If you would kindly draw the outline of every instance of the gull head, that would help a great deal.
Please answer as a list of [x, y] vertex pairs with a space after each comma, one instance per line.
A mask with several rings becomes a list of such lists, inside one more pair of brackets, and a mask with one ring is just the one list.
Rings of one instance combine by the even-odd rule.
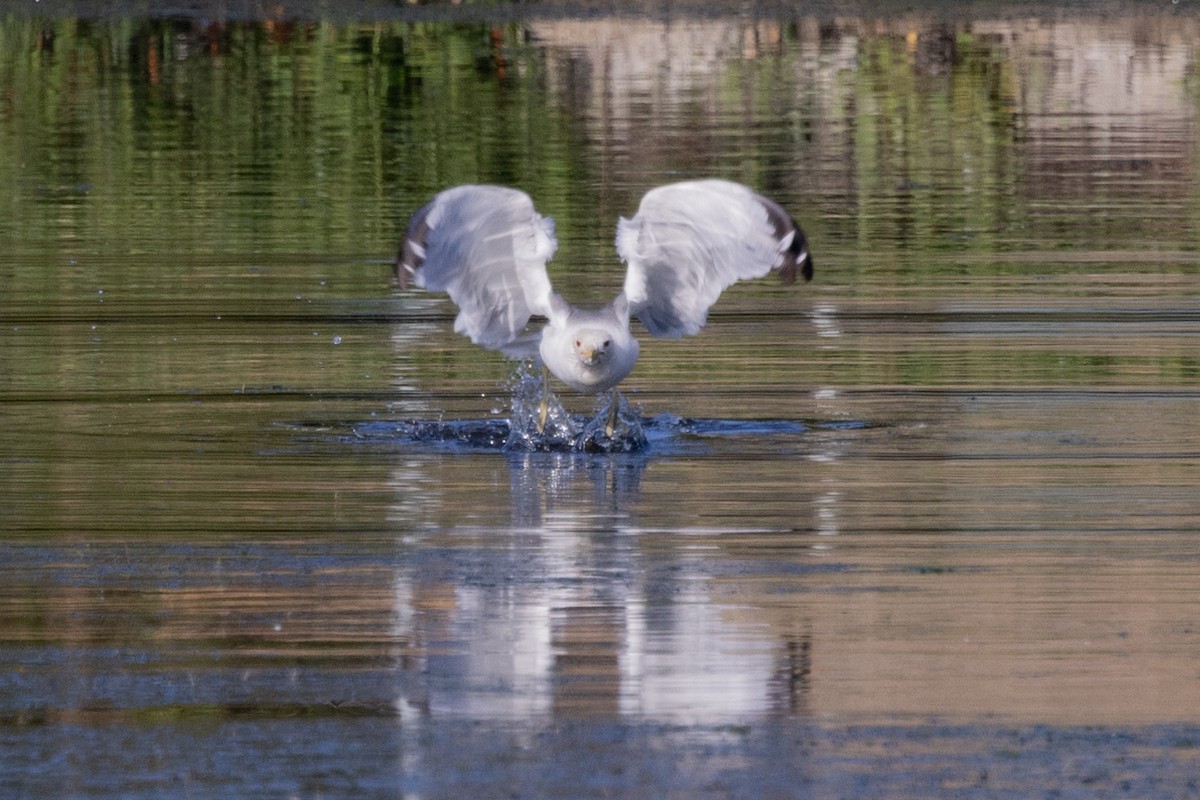
[[592, 368], [599, 368], [608, 357], [613, 341], [610, 331], [590, 328], [579, 328], [574, 332], [573, 345], [575, 353], [584, 366]]
[[628, 305], [622, 294], [612, 303], [597, 310], [587, 310], [574, 307], [555, 294], [551, 301], [552, 313], [549, 322], [542, 332], [539, 350], [543, 363], [558, 379], [576, 391], [592, 394], [606, 391], [614, 387], [630, 373], [638, 357], [639, 347], [630, 330]]

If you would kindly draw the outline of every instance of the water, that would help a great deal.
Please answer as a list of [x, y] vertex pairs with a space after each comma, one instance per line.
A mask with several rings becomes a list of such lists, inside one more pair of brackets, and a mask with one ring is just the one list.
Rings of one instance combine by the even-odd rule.
[[[1200, 593], [1200, 353], [1195, 64], [1200, 21], [1182, 4], [1161, 8], [1031, 8], [1020, 17], [931, 7], [856, 18], [830, 12], [613, 16], [590, 9], [353, 9], [334, 19], [151, 18], [100, 7], [86, 20], [39, 8], [0, 17], [0, 647], [0, 792], [6, 796], [860, 796], [1194, 796]], [[808, 287], [753, 281], [725, 292], [701, 337], [663, 343], [638, 330], [643, 356], [625, 384], [620, 445], [586, 438], [602, 407], [562, 390], [556, 440], [529, 433], [541, 380], [456, 335], [445, 299], [392, 286], [389, 264], [406, 217], [441, 187], [472, 180], [520, 185], [558, 225], [553, 281], [575, 303], [604, 303], [622, 283], [612, 232], [651, 185], [706, 174], [748, 182], [788, 207], [808, 232], [819, 272]]]

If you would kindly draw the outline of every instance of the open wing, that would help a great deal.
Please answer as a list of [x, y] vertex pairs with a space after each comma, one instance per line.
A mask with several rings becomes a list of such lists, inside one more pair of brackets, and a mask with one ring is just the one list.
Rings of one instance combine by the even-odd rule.
[[465, 185], [442, 191], [412, 216], [395, 262], [396, 278], [403, 289], [411, 283], [432, 291], [446, 291], [459, 309], [454, 330], [486, 348], [501, 350], [514, 342], [533, 314], [550, 315], [550, 285], [545, 265], [557, 248], [552, 218], [539, 216], [529, 196], [520, 190], [490, 185]]
[[619, 255], [628, 265], [624, 288], [631, 310], [654, 336], [674, 338], [698, 333], [705, 323], [708, 310], [725, 288], [739, 280], [761, 277], [775, 270], [787, 284], [794, 281], [798, 272], [806, 281], [812, 278], [813, 265], [803, 232], [780, 205], [740, 184], [721, 180], [704, 180], [675, 183], [655, 188], [645, 194], [634, 218], [619, 220], [616, 242]]

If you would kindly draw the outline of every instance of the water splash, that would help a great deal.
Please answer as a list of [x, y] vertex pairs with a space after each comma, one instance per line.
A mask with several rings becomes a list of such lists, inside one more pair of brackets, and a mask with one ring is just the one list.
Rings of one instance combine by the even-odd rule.
[[551, 392], [543, 375], [531, 362], [523, 362], [514, 373], [509, 383], [511, 398], [511, 408], [509, 416], [509, 435], [504, 449], [524, 451], [569, 450], [579, 433], [579, 427], [557, 397]]
[[540, 394], [519, 397], [523, 415], [514, 414], [521, 427], [502, 417], [463, 420], [375, 419], [332, 424], [327, 421], [285, 424], [299, 435], [298, 443], [306, 447], [328, 443], [386, 450], [416, 448], [431, 451], [496, 451], [519, 455], [545, 453], [565, 455], [597, 453], [672, 456], [705, 453], [737, 441], [748, 443], [738, 445], [739, 452], [746, 453], [748, 447], [765, 448], [776, 454], [782, 450], [795, 450], [814, 458], [834, 458], [837, 453], [828, 449], [843, 440], [827, 436], [880, 427], [872, 422], [843, 420], [836, 421], [769, 419], [752, 420], [687, 418], [664, 412], [651, 417], [642, 416], [637, 408], [620, 397], [612, 434], [607, 431], [612, 407], [607, 397], [599, 401], [592, 414], [568, 414], [552, 399], [547, 421], [554, 424], [540, 433], [535, 428], [540, 411]]
[[514, 372], [508, 384], [511, 405], [505, 420], [503, 407], [494, 409], [492, 418], [457, 420], [369, 420], [346, 423], [350, 433], [340, 433], [328, 423], [296, 423], [292, 427], [336, 441], [351, 441], [359, 446], [386, 448], [417, 446], [434, 450], [485, 450], [515, 453], [640, 453], [651, 449], [656, 455], [678, 455], [706, 451], [724, 441], [749, 440], [776, 453], [779, 447], [798, 448], [814, 457], [823, 457], [830, 441], [821, 433], [841, 433], [878, 427], [873, 423], [859, 420], [737, 419], [688, 418], [664, 412], [645, 418], [641, 409], [616, 392], [600, 395], [590, 414], [571, 414], [551, 390], [537, 365], [523, 362]]
[[640, 413], [617, 391], [601, 394], [591, 417], [570, 414], [552, 391], [540, 368], [531, 362], [522, 362], [510, 381], [512, 403], [509, 419], [509, 434], [503, 449], [521, 452], [561, 451], [576, 452], [633, 452], [643, 449], [648, 443]]

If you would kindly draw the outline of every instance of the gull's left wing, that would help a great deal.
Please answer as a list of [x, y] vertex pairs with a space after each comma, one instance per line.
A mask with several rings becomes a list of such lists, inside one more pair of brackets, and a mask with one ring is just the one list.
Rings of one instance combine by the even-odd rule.
[[762, 277], [775, 270], [786, 283], [794, 282], [797, 274], [810, 281], [814, 267], [803, 232], [780, 205], [735, 182], [713, 179], [669, 184], [646, 192], [633, 219], [619, 221], [616, 240], [617, 251], [628, 266], [623, 290], [632, 312], [654, 336], [673, 338], [698, 333], [706, 321], [708, 311], [724, 289], [739, 280]]

